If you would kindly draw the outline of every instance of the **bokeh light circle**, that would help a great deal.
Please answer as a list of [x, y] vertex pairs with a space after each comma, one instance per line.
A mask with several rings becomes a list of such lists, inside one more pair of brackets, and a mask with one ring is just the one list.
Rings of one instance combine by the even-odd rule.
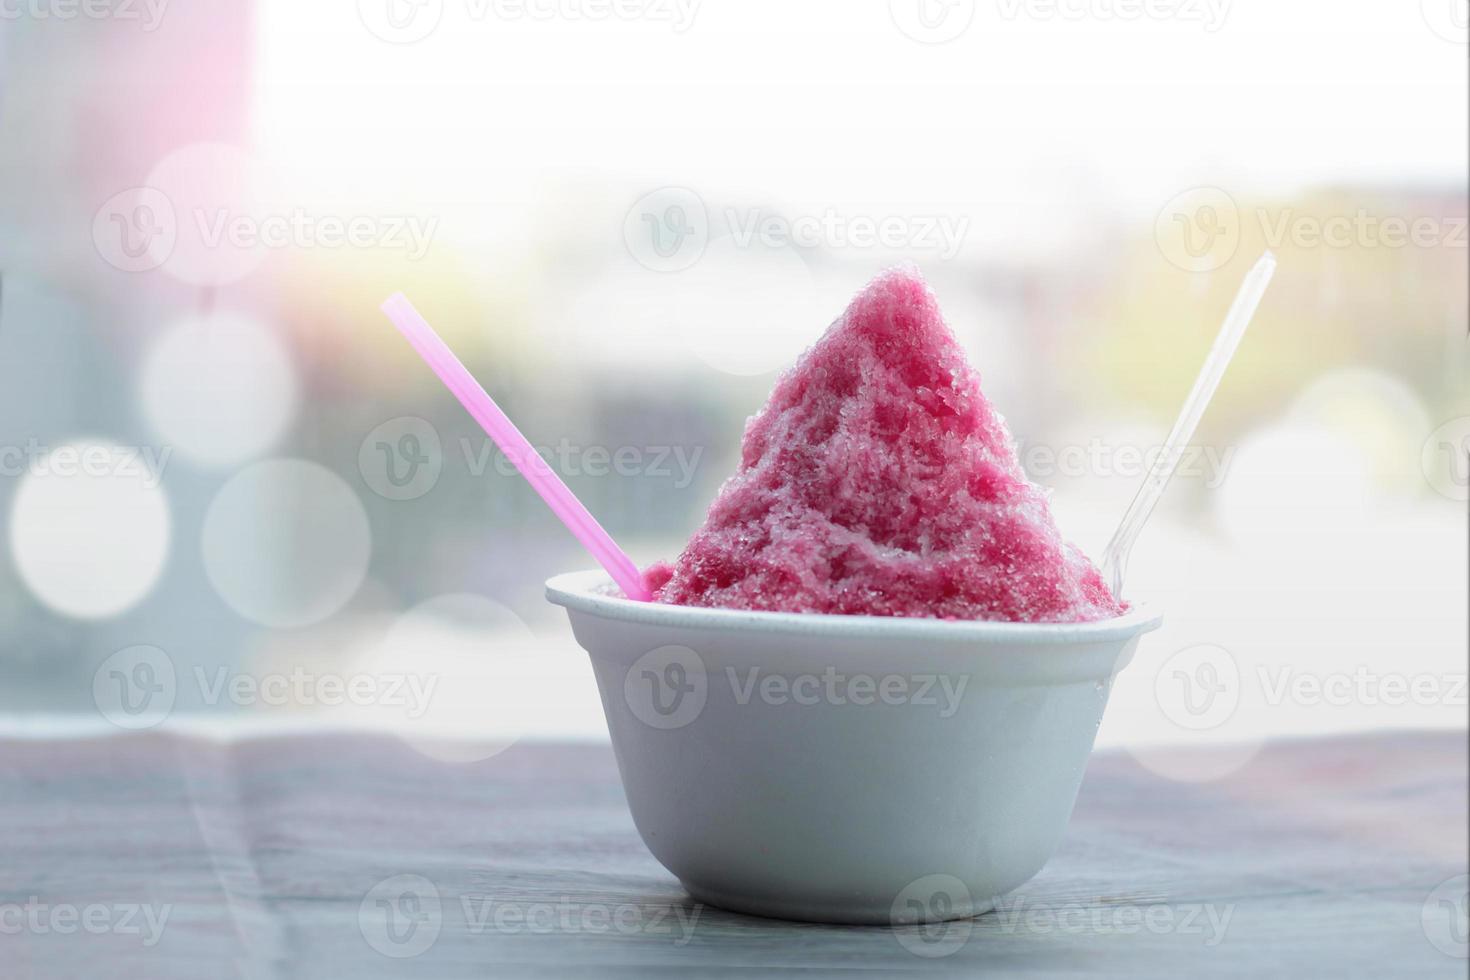
[[242, 617], [267, 626], [292, 629], [318, 622], [338, 611], [356, 592], [365, 576], [371, 551], [371, 532], [364, 508], [345, 480], [318, 464], [300, 459], [272, 459], [253, 464], [232, 477], [218, 492], [208, 509], [203, 526], [202, 551], [206, 574], [219, 596]]
[[375, 706], [375, 720], [399, 733], [409, 745], [430, 758], [462, 764], [488, 759], [514, 744], [524, 732], [535, 726], [545, 698], [559, 696], [546, 685], [537, 641], [525, 622], [509, 608], [480, 594], [449, 594], [430, 599], [407, 611], [394, 622], [381, 641], [365, 650], [354, 671], [384, 680], [404, 678], [401, 688], [413, 694], [414, 707], [406, 713], [401, 703]]
[[193, 460], [207, 466], [225, 466], [246, 460], [272, 448], [293, 420], [298, 402], [297, 378], [288, 352], [269, 327], [241, 313], [219, 312], [203, 317], [189, 317], [171, 326], [148, 353], [142, 370], [140, 395], [145, 415], [162, 440]]
[[231, 144], [209, 142], [186, 145], [161, 159], [146, 178], [145, 187], [165, 197], [172, 205], [175, 223], [174, 236], [155, 235], [150, 243], [150, 255], [163, 271], [186, 284], [201, 286], [222, 286], [245, 278], [264, 261], [272, 235], [286, 228], [291, 214], [278, 199], [263, 167], [245, 151]]
[[102, 440], [86, 439], [67, 443], [31, 460], [16, 492], [10, 512], [10, 543], [15, 564], [25, 586], [45, 605], [65, 615], [86, 619], [113, 616], [131, 608], [153, 589], [166, 563], [170, 547], [171, 523], [167, 501], [160, 485], [161, 475], [138, 450], [124, 448]]
[[769, 373], [790, 365], [814, 341], [831, 316], [801, 255], [791, 245], [738, 244], [731, 235], [711, 240], [702, 258], [690, 268], [668, 277], [667, 301], [677, 330], [691, 352], [713, 368], [734, 375], [749, 376]]
[[1430, 412], [1417, 392], [1397, 376], [1372, 368], [1357, 367], [1334, 370], [1317, 379], [1295, 400], [1288, 414], [1292, 420], [1317, 425], [1358, 446], [1375, 484], [1384, 490], [1412, 493], [1418, 491], [1421, 474], [1414, 457], [1427, 431], [1432, 427]]
[[1226, 779], [1250, 764], [1266, 745], [1259, 722], [1266, 707], [1258, 679], [1260, 662], [1249, 647], [1222, 636], [1227, 642], [1199, 637], [1174, 636], [1167, 621], [1160, 633], [1141, 644], [1129, 669], [1119, 676], [1112, 698], [1112, 718], [1134, 731], [1121, 745], [1134, 761], [1153, 774], [1173, 781], [1197, 783]]
[[1175, 782], [1197, 784], [1228, 779], [1247, 767], [1260, 755], [1266, 744], [1264, 737], [1256, 735], [1226, 740], [1208, 740], [1177, 738], [1166, 743], [1129, 744], [1124, 749], [1134, 761], [1153, 774]]
[[1301, 548], [1304, 537], [1336, 536], [1365, 518], [1375, 496], [1369, 465], [1363, 448], [1331, 429], [1309, 420], [1290, 420], [1250, 434], [1238, 447], [1229, 466], [1229, 477], [1213, 498], [1228, 530], [1234, 539], [1267, 547]]

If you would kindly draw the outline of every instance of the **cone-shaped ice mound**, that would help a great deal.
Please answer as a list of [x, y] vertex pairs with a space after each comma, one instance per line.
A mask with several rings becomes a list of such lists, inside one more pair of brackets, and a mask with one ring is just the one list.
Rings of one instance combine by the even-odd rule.
[[868, 285], [819, 341], [777, 383], [765, 408], [746, 424], [740, 468], [722, 488], [707, 517], [673, 567], [658, 565], [647, 572], [661, 602], [755, 610], [1043, 622], [1091, 621], [1124, 611], [1086, 556], [1060, 536], [1043, 491], [1026, 478], [1003, 420], [982, 395], [979, 382], [916, 269], [889, 270]]

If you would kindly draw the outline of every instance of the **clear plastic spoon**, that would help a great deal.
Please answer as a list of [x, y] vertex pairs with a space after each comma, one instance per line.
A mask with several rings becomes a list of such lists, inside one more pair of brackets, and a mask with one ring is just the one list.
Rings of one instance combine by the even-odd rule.
[[540, 455], [403, 294], [397, 293], [384, 302], [382, 309], [426, 363], [492, 439], [558, 517], [610, 575], [628, 598], [646, 602], [652, 598], [635, 563], [625, 554]]
[[1120, 597], [1128, 556], [1137, 538], [1177, 468], [1184, 450], [1192, 436], [1252, 319], [1276, 268], [1276, 259], [1268, 249], [1251, 269], [1240, 288], [1189, 395], [1164, 445], [1103, 554], [1102, 574], [1116, 596]]

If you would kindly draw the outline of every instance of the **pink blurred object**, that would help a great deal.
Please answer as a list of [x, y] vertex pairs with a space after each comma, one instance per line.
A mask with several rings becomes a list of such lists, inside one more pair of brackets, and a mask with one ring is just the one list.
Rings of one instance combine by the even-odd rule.
[[652, 598], [635, 563], [624, 553], [539, 454], [402, 293], [396, 293], [381, 308], [428, 365], [492, 439], [558, 517], [610, 575], [628, 598], [646, 602]]
[[1082, 622], [1111, 618], [1125, 611], [1090, 560], [1060, 536], [1043, 490], [1026, 479], [1006, 425], [981, 393], [978, 377], [941, 316], [936, 299], [915, 269], [903, 268], [884, 273], [864, 289], [843, 315], [776, 385], [765, 408], [746, 426], [739, 469], [721, 491], [676, 564], [651, 567], [646, 580], [662, 602], [756, 610], [1036, 622]]

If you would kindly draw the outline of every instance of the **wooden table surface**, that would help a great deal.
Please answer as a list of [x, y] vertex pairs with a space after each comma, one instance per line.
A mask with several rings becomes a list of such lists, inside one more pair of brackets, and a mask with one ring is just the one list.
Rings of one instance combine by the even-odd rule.
[[155, 733], [94, 740], [0, 742], [0, 977], [455, 977], [827, 974], [975, 974], [986, 969], [1028, 976], [1279, 976], [1464, 977], [1467, 801], [1465, 735], [1396, 733], [1274, 744], [1228, 778], [1193, 785], [1156, 776], [1122, 753], [1094, 758], [1068, 836], [1047, 868], [987, 916], [929, 930], [804, 925], [737, 915], [695, 905], [644, 849], [629, 819], [610, 749], [586, 745], [517, 745], [484, 762], [456, 765], [431, 759], [391, 737], [342, 734], [216, 742]]

